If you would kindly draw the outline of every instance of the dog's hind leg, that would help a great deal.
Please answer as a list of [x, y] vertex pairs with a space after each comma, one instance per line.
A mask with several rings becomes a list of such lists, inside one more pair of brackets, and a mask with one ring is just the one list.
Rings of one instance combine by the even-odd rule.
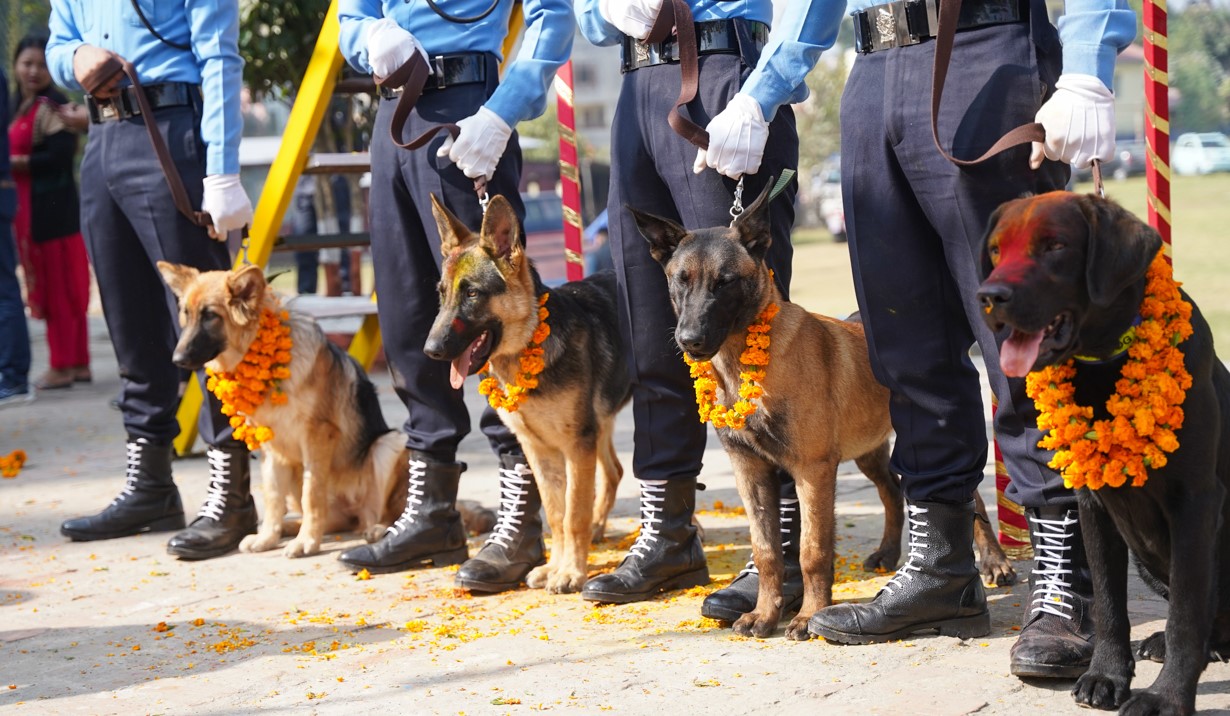
[[[734, 633], [741, 636], [767, 637], [777, 629], [782, 613], [782, 584], [784, 577], [784, 563], [780, 521], [779, 484], [775, 474], [775, 467], [746, 448], [731, 441], [724, 441], [734, 471], [737, 487], [749, 519], [753, 560], [759, 574], [759, 584], [756, 604], [753, 610], [742, 615], [732, 625]], [[799, 484], [800, 504], [804, 504], [802, 484]]]
[[587, 560], [593, 528], [595, 493], [595, 477], [597, 458], [597, 447], [591, 443], [590, 445], [576, 445], [566, 461], [566, 478], [565, 509], [563, 533], [554, 533], [552, 552], [559, 550], [561, 554], [555, 569], [547, 578], [547, 591], [551, 593], [571, 593], [580, 591], [587, 577]]
[[1015, 570], [999, 543], [992, 527], [985, 504], [976, 488], [973, 494], [975, 502], [974, 541], [979, 554], [980, 572], [985, 583], [997, 586], [1009, 586], [1016, 583], [1017, 577]]
[[603, 426], [598, 441], [598, 456], [595, 489], [595, 497], [591, 540], [595, 543], [602, 541], [605, 537], [605, 531], [609, 514], [615, 503], [618, 485], [622, 477], [623, 469], [618, 459], [613, 442], [614, 424], [614, 416]]
[[366, 541], [372, 543], [380, 539], [390, 525], [383, 520], [387, 515], [389, 497], [397, 488], [402, 476], [402, 467], [405, 463], [405, 436], [396, 430], [379, 437], [370, 447], [363, 479], [365, 484], [358, 512], [358, 528]]
[[530, 588], [542, 589], [548, 587], [548, 579], [559, 564], [563, 553], [563, 543], [566, 528], [564, 523], [566, 506], [565, 493], [567, 483], [565, 466], [562, 454], [552, 450], [534, 450], [527, 439], [521, 443], [534, 474], [534, 478], [538, 486], [551, 536], [550, 554], [548, 562], [531, 570], [525, 579]]
[[803, 469], [792, 470], [796, 480], [801, 518], [800, 557], [804, 590], [802, 606], [786, 629], [787, 639], [802, 641], [810, 639], [807, 622], [813, 614], [831, 604], [834, 573], [835, 545], [835, 499], [838, 458], [834, 455], [815, 459]]
[[867, 454], [856, 458], [855, 463], [862, 473], [870, 479], [877, 488], [884, 509], [885, 517], [884, 528], [880, 545], [864, 562], [863, 567], [867, 572], [879, 569], [890, 571], [895, 569], [901, 553], [901, 542], [904, 519], [904, 501], [900, 486], [900, 480], [891, 470], [889, 463], [890, 452], [888, 440]]
[[261, 466], [263, 505], [263, 518], [256, 534], [245, 536], [238, 547], [241, 552], [260, 552], [270, 550], [277, 546], [283, 531], [283, 521], [287, 512], [286, 494], [294, 482], [294, 468], [281, 460], [272, 448], [266, 447], [263, 451]]

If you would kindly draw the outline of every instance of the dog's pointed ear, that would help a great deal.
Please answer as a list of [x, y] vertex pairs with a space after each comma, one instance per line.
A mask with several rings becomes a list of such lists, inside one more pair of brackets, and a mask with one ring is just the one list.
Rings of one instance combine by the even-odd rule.
[[989, 246], [989, 242], [1004, 212], [1005, 208], [1009, 202], [1005, 202], [994, 210], [988, 221], [987, 227], [983, 235], [980, 248], [980, 260], [981, 274], [980, 279], [984, 280], [991, 274], [995, 267], [990, 257]]
[[440, 202], [434, 193], [431, 193], [432, 211], [436, 221], [441, 240], [440, 249], [443, 256], [447, 258], [453, 251], [466, 245], [471, 241], [472, 235], [469, 228]]
[[161, 260], [157, 262], [157, 267], [164, 281], [176, 297], [182, 297], [188, 285], [198, 277], [200, 272], [195, 268], [189, 266], [174, 264]]
[[770, 194], [775, 180], [771, 176], [757, 199], [734, 220], [732, 227], [738, 232], [739, 238], [750, 255], [757, 260], [762, 260], [771, 245]]
[[669, 262], [679, 244], [687, 233], [686, 229], [671, 220], [639, 211], [629, 205], [625, 205], [626, 210], [630, 212], [634, 219], [640, 232], [650, 245], [650, 252], [654, 259], [664, 266]]
[[486, 209], [480, 234], [480, 244], [493, 259], [509, 262], [515, 266], [522, 253], [521, 242], [519, 238], [520, 222], [510, 202], [502, 195], [496, 195], [490, 199]]
[[242, 326], [259, 317], [262, 303], [267, 285], [262, 269], [254, 265], [247, 265], [228, 275], [226, 283], [228, 294], [228, 309], [235, 323]]
[[1079, 197], [1089, 225], [1089, 236], [1086, 261], [1086, 281], [1090, 298], [1095, 305], [1107, 306], [1125, 289], [1143, 278], [1162, 243], [1160, 235], [1150, 226], [1113, 201], [1092, 195]]

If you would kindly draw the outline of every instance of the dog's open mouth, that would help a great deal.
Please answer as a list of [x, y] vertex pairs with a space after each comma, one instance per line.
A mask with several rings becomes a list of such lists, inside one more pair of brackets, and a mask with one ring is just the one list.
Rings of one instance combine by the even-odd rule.
[[1060, 314], [1040, 332], [1027, 332], [1013, 327], [1011, 334], [1003, 343], [1000, 350], [1000, 363], [1004, 374], [1010, 377], [1025, 377], [1038, 363], [1040, 354], [1052, 358], [1066, 351], [1071, 339], [1071, 315], [1066, 312]]
[[450, 379], [451, 384], [454, 389], [461, 388], [467, 376], [481, 369], [485, 363], [491, 351], [488, 331], [484, 331], [456, 358], [451, 362]]

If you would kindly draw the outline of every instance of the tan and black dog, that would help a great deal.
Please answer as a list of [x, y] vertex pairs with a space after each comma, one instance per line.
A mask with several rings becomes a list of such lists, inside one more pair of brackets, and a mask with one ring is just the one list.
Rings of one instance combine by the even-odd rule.
[[[1185, 394], [1183, 427], [1177, 431], [1178, 447], [1161, 469], [1150, 469], [1144, 486], [1077, 490], [1079, 515], [1094, 588], [1095, 648], [1089, 669], [1076, 683], [1073, 693], [1078, 704], [1133, 714], [1186, 714], [1194, 712], [1197, 681], [1211, 655], [1230, 654], [1230, 473], [1230, 373], [1216, 355], [1210, 329], [1193, 302], [1191, 321], [1194, 335], [1179, 344], [1192, 384]], [[1108, 419], [1107, 399], [1114, 394], [1123, 364], [1119, 343], [1138, 319], [1145, 291], [1147, 270], [1163, 243], [1153, 229], [1110, 200], [1065, 192], [1053, 192], [1004, 203], [991, 218], [982, 256], [984, 281], [979, 292], [991, 330], [1008, 332], [1000, 358], [1005, 375], [1020, 376], [1079, 356], [1106, 360], [1076, 361], [1073, 382], [1078, 403], [1093, 407], [1095, 419]], [[1170, 602], [1166, 628], [1141, 642], [1139, 655], [1166, 664], [1148, 691], [1129, 692], [1135, 665], [1129, 642], [1127, 587], [1129, 549], [1136, 559], [1139, 575]]]
[[[278, 546], [288, 509], [303, 514], [298, 534], [282, 549], [288, 558], [319, 553], [325, 533], [358, 530], [369, 542], [379, 539], [405, 507], [407, 458], [404, 434], [386, 427], [373, 385], [356, 361], [330, 342], [311, 317], [290, 310], [291, 348], [290, 376], [279, 385], [289, 400], [281, 406], [265, 401], [250, 417], [258, 424], [272, 428], [274, 438], [262, 446], [263, 519], [257, 533], [244, 538], [239, 549], [246, 552], [266, 551]], [[194, 268], [158, 261], [158, 270], [179, 300], [182, 334], [172, 357], [177, 366], [195, 371], [207, 366], [222, 371], [233, 371], [243, 358], [258, 331], [262, 308], [279, 309], [279, 302], [257, 265], [230, 271], [200, 272]]]
[[432, 196], [433, 210], [441, 237], [442, 262], [439, 311], [423, 350], [432, 358], [451, 361], [454, 388], [489, 361], [492, 375], [503, 385], [514, 384], [522, 373], [521, 357], [539, 324], [539, 300], [545, 294], [549, 334], [542, 343], [544, 368], [516, 411], [500, 409], [500, 417], [516, 435], [534, 474], [554, 542], [548, 563], [532, 570], [526, 578], [529, 586], [560, 594], [579, 591], [586, 579], [590, 541], [601, 540], [622, 472], [613, 443], [616, 413], [630, 399], [630, 381], [618, 326], [615, 278], [609, 271], [551, 289], [543, 284], [523, 248], [519, 222], [509, 202], [499, 194], [491, 199], [478, 237]]

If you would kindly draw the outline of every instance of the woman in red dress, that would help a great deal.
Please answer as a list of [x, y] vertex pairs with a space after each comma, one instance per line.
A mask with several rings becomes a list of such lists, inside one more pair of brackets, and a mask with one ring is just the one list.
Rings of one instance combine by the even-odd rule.
[[73, 166], [77, 143], [76, 129], [85, 129], [84, 108], [70, 104], [52, 85], [45, 58], [46, 38], [28, 36], [19, 43], [15, 55], [14, 116], [8, 128], [13, 178], [17, 188], [18, 204], [14, 230], [27, 288], [27, 302], [33, 317], [46, 320], [51, 368], [33, 384], [42, 390], [72, 387], [73, 383], [92, 380], [89, 362], [87, 312], [90, 282], [87, 255], [80, 231], [79, 206]]

